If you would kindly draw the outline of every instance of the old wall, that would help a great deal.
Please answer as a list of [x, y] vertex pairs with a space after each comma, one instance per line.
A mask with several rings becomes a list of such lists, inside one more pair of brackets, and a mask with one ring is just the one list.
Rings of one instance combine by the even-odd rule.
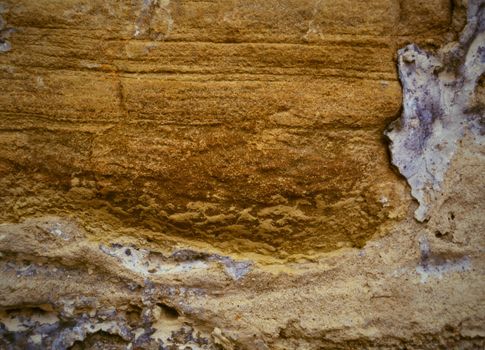
[[483, 1], [408, 0], [336, 1], [192, 1], [158, 0], [108, 1], [4, 1], [0, 1], [0, 290], [0, 344], [7, 348], [141, 348], [264, 349], [480, 347], [484, 345], [484, 209], [483, 86], [485, 17]]

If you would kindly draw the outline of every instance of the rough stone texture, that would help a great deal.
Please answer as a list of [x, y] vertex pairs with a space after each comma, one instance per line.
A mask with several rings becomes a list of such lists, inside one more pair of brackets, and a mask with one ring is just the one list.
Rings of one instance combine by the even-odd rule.
[[8, 40], [13, 49], [0, 57], [1, 71], [1, 161], [5, 187], [12, 191], [0, 213], [2, 220], [18, 220], [27, 215], [76, 211], [106, 222], [112, 216], [126, 225], [152, 228], [150, 239], [163, 245], [165, 234], [208, 243], [227, 252], [260, 252], [285, 257], [289, 254], [328, 251], [345, 246], [362, 246], [369, 237], [384, 231], [407, 212], [409, 197], [404, 183], [390, 169], [382, 132], [399, 113], [402, 95], [394, 64], [395, 50], [406, 41], [439, 43], [450, 35], [451, 7], [446, 1], [436, 0], [426, 5], [380, 0], [362, 2], [256, 1], [249, 2], [137, 1], [41, 1], [4, 1], [3, 19], [13, 32]]
[[481, 1], [472, 1], [469, 8], [468, 23], [464, 29], [459, 41], [444, 47], [434, 55], [422, 50], [415, 45], [410, 45], [399, 51], [399, 71], [404, 93], [403, 116], [387, 134], [392, 142], [391, 149], [393, 162], [407, 179], [412, 189], [413, 196], [419, 201], [420, 205], [415, 214], [416, 218], [421, 221], [429, 218], [429, 213], [433, 203], [437, 202], [442, 192], [443, 181], [458, 144], [466, 133], [474, 133], [476, 142], [483, 144], [485, 109], [484, 85], [485, 81], [485, 12], [479, 8]]
[[[485, 209], [483, 125], [484, 1], [349, 1], [177, 1], [15, 0], [0, 3], [0, 349], [359, 349], [378, 348], [437, 349], [485, 347]], [[387, 132], [392, 160], [403, 177], [391, 167], [384, 130], [398, 117]]]

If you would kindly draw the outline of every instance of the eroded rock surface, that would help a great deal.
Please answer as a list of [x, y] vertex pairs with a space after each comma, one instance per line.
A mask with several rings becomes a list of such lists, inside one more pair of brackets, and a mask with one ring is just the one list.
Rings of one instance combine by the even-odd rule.
[[[485, 209], [483, 125], [484, 1], [300, 1], [96, 1], [0, 1], [0, 348], [13, 349], [383, 349], [485, 348]], [[397, 118], [388, 132], [392, 160], [404, 178], [392, 169], [383, 132]]]
[[471, 1], [468, 11], [468, 21], [458, 42], [454, 42], [442, 48], [435, 54], [428, 53], [415, 45], [410, 45], [399, 51], [399, 70], [404, 93], [403, 108], [403, 115], [387, 134], [392, 142], [391, 147], [393, 162], [407, 179], [412, 189], [412, 193], [420, 205], [414, 216], [420, 221], [427, 219], [434, 203], [440, 199], [443, 181], [458, 144], [466, 133], [472, 134], [476, 142], [483, 146], [484, 140], [485, 97], [484, 93], [485, 71], [485, 14], [482, 1]]
[[9, 40], [12, 50], [0, 56], [2, 93], [1, 146], [2, 187], [8, 191], [0, 216], [4, 221], [17, 220], [30, 215], [76, 211], [76, 216], [98, 217], [100, 221], [122, 221], [122, 226], [141, 226], [152, 229], [149, 239], [162, 244], [166, 235], [212, 245], [227, 252], [255, 252], [284, 256], [297, 253], [328, 251], [347, 246], [362, 246], [373, 235], [383, 232], [405, 215], [410, 199], [404, 182], [390, 169], [382, 132], [400, 111], [401, 91], [395, 68], [395, 50], [408, 40], [437, 45], [453, 34], [451, 6], [446, 1], [435, 0], [426, 5], [382, 0], [368, 2], [278, 1], [195, 2], [191, 1], [43, 1], [4, 1], [3, 19], [14, 31]]

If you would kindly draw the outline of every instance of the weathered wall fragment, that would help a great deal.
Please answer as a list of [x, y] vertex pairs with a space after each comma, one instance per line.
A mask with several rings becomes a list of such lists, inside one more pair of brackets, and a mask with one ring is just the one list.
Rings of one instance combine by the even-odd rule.
[[482, 1], [470, 1], [468, 9], [468, 22], [461, 35], [459, 41], [448, 44], [434, 54], [426, 51], [413, 44], [398, 51], [399, 73], [403, 88], [403, 113], [401, 119], [395, 122], [386, 134], [392, 142], [390, 147], [393, 163], [406, 178], [412, 189], [412, 193], [420, 205], [415, 214], [416, 219], [422, 221], [428, 218], [435, 202], [440, 200], [444, 178], [455, 153], [458, 144], [465, 134], [471, 134], [477, 143], [484, 145], [484, 128], [485, 104], [483, 92], [485, 65], [485, 12]]

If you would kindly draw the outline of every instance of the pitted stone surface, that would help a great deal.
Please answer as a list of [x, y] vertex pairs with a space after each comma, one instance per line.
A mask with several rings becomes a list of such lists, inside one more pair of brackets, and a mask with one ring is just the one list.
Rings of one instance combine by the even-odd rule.
[[362, 247], [369, 238], [383, 234], [406, 214], [411, 201], [405, 184], [391, 169], [381, 133], [400, 111], [401, 93], [394, 58], [397, 47], [410, 40], [437, 46], [451, 35], [452, 9], [445, 0], [397, 2], [393, 0], [351, 1], [230, 1], [208, 2], [186, 1], [38, 1], [3, 1], [2, 17], [16, 32], [9, 40], [14, 49], [0, 56], [1, 115], [0, 122], [0, 168], [5, 196], [0, 216], [5, 221], [48, 212], [54, 214], [74, 210], [76, 216], [152, 229], [148, 239], [162, 243], [167, 236], [208, 244], [229, 253], [258, 251], [282, 257], [302, 253], [330, 251], [344, 247]]
[[[359, 349], [485, 349], [485, 234], [485, 210], [483, 124], [483, 1], [413, 0], [330, 1], [298, 0], [203, 1], [181, 0], [63, 0], [0, 0], [0, 343], [0, 349], [212, 349], [216, 350]], [[388, 133], [395, 170], [391, 165], [383, 132], [401, 114]]]
[[450, 43], [433, 55], [412, 44], [399, 51], [398, 55], [400, 79], [403, 85], [403, 113], [401, 119], [394, 123], [391, 130], [385, 134], [391, 139], [392, 162], [406, 178], [412, 189], [413, 196], [418, 200], [420, 205], [414, 216], [420, 221], [428, 219], [434, 203], [440, 200], [444, 178], [455, 153], [457, 145], [466, 133], [470, 133], [478, 144], [485, 148], [485, 141], [483, 125], [485, 113], [485, 102], [483, 92], [485, 65], [485, 12], [482, 1], [471, 1], [468, 11], [468, 22], [458, 42]]

